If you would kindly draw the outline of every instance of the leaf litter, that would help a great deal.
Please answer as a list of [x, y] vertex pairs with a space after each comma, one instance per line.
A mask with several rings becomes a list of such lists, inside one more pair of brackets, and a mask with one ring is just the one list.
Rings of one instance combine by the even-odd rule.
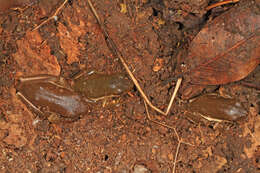
[[250, 1], [247, 1], [248, 3], [234, 7], [223, 14], [217, 17], [206, 25], [202, 29], [193, 40], [190, 45], [186, 64], [189, 66], [188, 71], [186, 74], [189, 77], [190, 83], [202, 85], [216, 85], [225, 84], [243, 79], [257, 67], [260, 62], [260, 7]]

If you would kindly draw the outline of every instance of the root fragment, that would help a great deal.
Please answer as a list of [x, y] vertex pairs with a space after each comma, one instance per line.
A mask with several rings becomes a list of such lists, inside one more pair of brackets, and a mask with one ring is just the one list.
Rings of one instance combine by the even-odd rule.
[[164, 123], [162, 123], [158, 121], [152, 119], [149, 112], [148, 107], [146, 102], [144, 101], [146, 111], [148, 120], [149, 120], [154, 123], [167, 128], [174, 130], [174, 132], [177, 138], [178, 142], [177, 148], [175, 154], [174, 162], [173, 164], [172, 173], [175, 173], [177, 161], [178, 156], [179, 152], [179, 151], [181, 144], [187, 144], [185, 145], [195, 146], [191, 144], [183, 141], [182, 138], [180, 138], [175, 127], [170, 126]]
[[207, 11], [219, 6], [231, 3], [235, 3], [241, 1], [239, 0], [225, 0], [221, 2], [218, 2], [207, 7], [206, 9]]
[[53, 15], [44, 21], [39, 25], [35, 27], [32, 31], [34, 31], [38, 29], [42, 26], [48, 22], [53, 19], [55, 20], [56, 19], [58, 14], [62, 9], [68, 1], [69, 0], [64, 0], [64, 1], [55, 12]]

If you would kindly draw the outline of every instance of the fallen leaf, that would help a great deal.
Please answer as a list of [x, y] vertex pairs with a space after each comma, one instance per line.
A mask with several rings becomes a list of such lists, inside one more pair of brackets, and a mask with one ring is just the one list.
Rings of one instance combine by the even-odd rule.
[[[58, 27], [60, 42], [61, 47], [66, 54], [67, 56], [67, 63], [70, 64], [74, 63], [79, 61], [79, 57], [81, 53], [80, 51], [85, 49], [84, 48], [86, 47], [85, 44], [79, 42], [79, 39], [86, 34], [86, 26], [85, 22], [83, 18], [79, 16], [76, 18], [79, 18], [78, 24], [75, 24], [71, 22], [70, 16], [66, 15], [63, 16], [65, 17], [68, 22], [66, 26], [61, 23], [60, 23]], [[74, 15], [79, 15], [82, 13], [78, 12], [80, 13], [78, 13]]]
[[59, 75], [60, 73], [60, 67], [58, 62], [55, 56], [51, 54], [51, 49], [42, 38], [39, 33], [38, 31], [33, 31], [35, 32], [28, 31], [25, 36], [25, 37], [20, 40], [17, 41], [17, 50], [18, 50], [13, 56], [19, 67], [17, 74], [29, 75], [36, 74], [46, 74]]
[[192, 41], [190, 46], [186, 64], [190, 66], [188, 74], [191, 84], [208, 85], [215, 85], [224, 84], [240, 80], [244, 78], [257, 67], [260, 62], [260, 5], [257, 6], [258, 2], [248, 1], [235, 7], [234, 7], [216, 18], [205, 26]]
[[[59, 24], [58, 29], [59, 30], [60, 42], [61, 48], [66, 52], [67, 56], [67, 62], [68, 64], [72, 64], [73, 62], [77, 62], [79, 61], [78, 57], [80, 54], [78, 43], [76, 39], [78, 38], [74, 36], [70, 36], [72, 35], [70, 34], [74, 32], [69, 33], [65, 25], [61, 24]], [[77, 29], [76, 31], [78, 31]]]

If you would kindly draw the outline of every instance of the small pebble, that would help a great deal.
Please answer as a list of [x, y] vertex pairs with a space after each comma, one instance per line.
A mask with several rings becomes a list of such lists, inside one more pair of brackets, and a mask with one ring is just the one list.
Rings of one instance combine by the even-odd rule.
[[135, 165], [134, 169], [134, 173], [150, 173], [152, 172], [143, 165]]

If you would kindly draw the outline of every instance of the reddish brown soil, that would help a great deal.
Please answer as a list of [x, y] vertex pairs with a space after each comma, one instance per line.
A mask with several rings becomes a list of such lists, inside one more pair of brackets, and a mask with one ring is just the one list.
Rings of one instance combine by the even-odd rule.
[[[20, 76], [44, 74], [60, 75], [68, 79], [80, 70], [94, 70], [105, 73], [123, 72], [125, 71], [119, 60], [114, 57], [108, 48], [101, 31], [85, 0], [69, 1], [60, 12], [56, 21], [51, 20], [36, 30], [31, 30], [52, 15], [62, 2], [58, 0], [38, 0], [31, 4], [27, 2], [17, 10], [1, 9], [3, 13], [0, 17], [0, 145], [0, 172], [95, 172], [102, 173], [115, 172], [122, 173], [133, 172], [138, 173], [147, 172], [164, 173], [173, 172], [178, 140], [174, 130], [151, 122], [147, 117], [143, 100], [134, 87], [128, 94], [122, 96], [117, 104], [112, 101], [103, 106], [102, 101], [96, 104], [89, 113], [77, 121], [72, 123], [53, 124], [39, 118], [30, 111], [16, 96], [15, 87]], [[204, 8], [208, 6], [209, 0], [153, 1], [146, 0], [138, 1], [116, 1], [92, 1], [101, 19], [104, 23], [109, 33], [144, 90], [153, 103], [162, 109], [166, 108], [176, 81], [176, 72], [179, 65], [176, 57], [180, 51], [186, 51], [189, 42], [207, 21], [233, 5], [227, 5], [213, 10], [206, 20], [202, 17], [206, 15]], [[159, 115], [151, 110], [152, 117], [158, 121], [175, 128], [182, 141], [176, 163], [176, 172], [192, 172], [196, 173], [223, 172], [233, 173], [256, 172], [260, 170], [260, 140], [259, 90], [243, 85], [240, 81], [220, 87], [216, 92], [227, 93], [241, 101], [249, 112], [247, 117], [235, 123], [218, 123], [203, 121], [194, 121], [184, 115], [185, 109], [183, 100], [178, 97], [174, 102], [173, 108], [168, 116]], [[244, 80], [243, 84], [252, 84], [256, 86], [260, 83], [260, 67]]]

